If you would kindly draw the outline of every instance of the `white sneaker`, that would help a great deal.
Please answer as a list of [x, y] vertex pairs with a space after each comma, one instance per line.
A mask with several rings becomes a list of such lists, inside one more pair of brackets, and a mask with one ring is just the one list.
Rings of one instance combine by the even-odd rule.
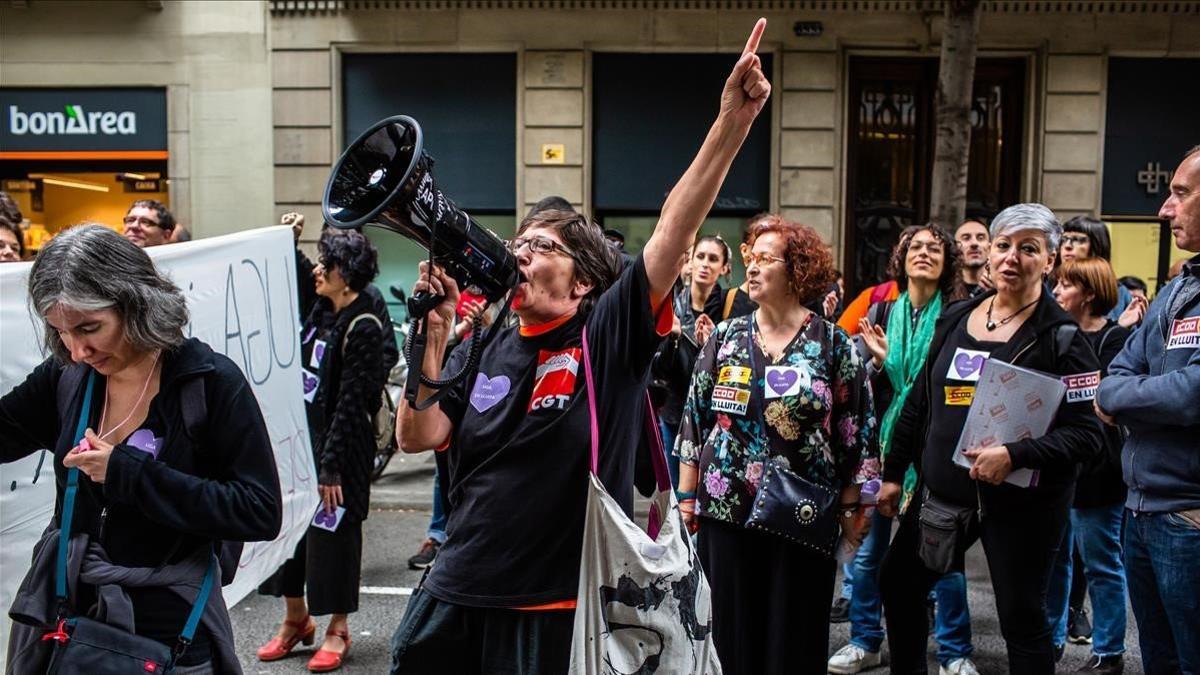
[[847, 644], [832, 656], [828, 662], [828, 672], [840, 675], [853, 675], [865, 669], [877, 667], [881, 662], [881, 652], [869, 652], [854, 644]]
[[950, 661], [947, 665], [939, 666], [939, 675], [979, 675], [977, 668], [969, 658], [961, 658]]

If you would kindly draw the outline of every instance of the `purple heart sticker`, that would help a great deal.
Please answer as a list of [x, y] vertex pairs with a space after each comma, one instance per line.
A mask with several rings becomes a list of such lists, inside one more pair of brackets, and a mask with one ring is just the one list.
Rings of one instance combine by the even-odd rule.
[[314, 346], [314, 358], [315, 362], [320, 363], [323, 359], [325, 349], [325, 345], [322, 341]]
[[495, 406], [509, 393], [511, 385], [509, 378], [503, 375], [489, 379], [484, 373], [478, 373], [470, 398], [471, 404], [478, 412], [482, 413]]
[[966, 379], [981, 369], [985, 359], [984, 355], [976, 355], [972, 356], [961, 352], [955, 356], [954, 363], [955, 370], [961, 379]]
[[161, 450], [162, 442], [163, 439], [154, 436], [153, 432], [147, 429], [138, 429], [128, 439], [127, 444], [156, 458]]
[[325, 509], [321, 507], [314, 518], [314, 524], [323, 525], [327, 527], [333, 527], [337, 522], [336, 512], [329, 512]]
[[303, 383], [303, 390], [305, 394], [311, 394], [316, 389], [318, 382], [318, 378], [315, 377], [306, 372], [302, 371]]
[[796, 383], [798, 376], [796, 372], [792, 370], [774, 370], [767, 373], [766, 378], [767, 384], [777, 395], [782, 396], [786, 392]]

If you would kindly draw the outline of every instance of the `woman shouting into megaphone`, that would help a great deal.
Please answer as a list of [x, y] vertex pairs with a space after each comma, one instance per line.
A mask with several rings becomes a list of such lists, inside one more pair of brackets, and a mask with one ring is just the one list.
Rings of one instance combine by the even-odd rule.
[[[565, 672], [568, 667], [581, 556], [591, 427], [582, 362], [587, 345], [600, 427], [599, 477], [611, 495], [632, 513], [634, 451], [643, 427], [645, 381], [652, 356], [672, 325], [670, 298], [679, 260], [693, 240], [750, 128], [772, 91], [756, 51], [767, 22], [759, 19], [723, 88], [719, 113], [694, 160], [668, 196], [653, 235], [631, 265], [623, 271], [618, 252], [607, 243], [599, 227], [577, 212], [552, 210], [528, 215], [509, 246], [518, 260], [520, 279], [510, 302], [520, 325], [498, 333], [483, 350], [478, 369], [431, 408], [418, 411], [403, 402], [398, 414], [401, 448], [411, 453], [437, 447], [449, 452], [451, 512], [447, 539], [434, 566], [414, 594], [393, 640], [393, 673]], [[427, 291], [445, 298], [428, 316], [428, 348], [421, 366], [427, 378], [440, 379], [459, 292], [456, 282], [440, 268], [423, 265], [414, 292]], [[467, 350], [459, 349], [450, 355], [445, 372], [457, 372]]]

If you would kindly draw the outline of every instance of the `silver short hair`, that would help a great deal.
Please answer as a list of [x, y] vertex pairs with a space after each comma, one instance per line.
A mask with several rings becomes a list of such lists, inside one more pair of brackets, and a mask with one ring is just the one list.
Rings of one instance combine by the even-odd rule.
[[1062, 225], [1050, 209], [1040, 203], [1021, 203], [1006, 208], [993, 218], [990, 228], [990, 237], [994, 241], [997, 237], [1021, 230], [1035, 230], [1041, 233], [1045, 239], [1051, 252], [1057, 251], [1062, 234]]
[[58, 304], [84, 312], [113, 308], [123, 321], [125, 336], [135, 348], [145, 351], [156, 349], [170, 350], [185, 341], [184, 328], [190, 319], [183, 293], [173, 282], [160, 274], [145, 251], [108, 227], [93, 223], [83, 223], [59, 233], [42, 248], [33, 264], [29, 279], [29, 308], [43, 323], [45, 349], [64, 363], [70, 363], [70, 354], [56, 330], [46, 322], [45, 315]]

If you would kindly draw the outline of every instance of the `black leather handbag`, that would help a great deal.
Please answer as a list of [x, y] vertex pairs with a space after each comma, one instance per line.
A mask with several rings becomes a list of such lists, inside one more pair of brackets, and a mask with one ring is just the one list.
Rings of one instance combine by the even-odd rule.
[[[752, 508], [744, 527], [765, 531], [780, 536], [826, 556], [832, 558], [840, 535], [840, 525], [837, 514], [839, 491], [808, 480], [791, 470], [785, 459], [771, 456], [764, 464], [763, 475], [753, 501]], [[753, 341], [753, 333], [756, 327], [752, 320], [749, 332], [749, 350], [752, 372], [757, 372], [755, 355], [757, 348]], [[759, 406], [759, 420], [762, 428], [766, 428], [762, 407]]]
[[746, 528], [757, 529], [780, 536], [832, 558], [840, 533], [840, 524], [837, 517], [837, 491], [807, 480], [789, 469], [780, 460], [773, 458], [765, 462], [763, 475], [753, 502], [752, 510], [745, 523]]

